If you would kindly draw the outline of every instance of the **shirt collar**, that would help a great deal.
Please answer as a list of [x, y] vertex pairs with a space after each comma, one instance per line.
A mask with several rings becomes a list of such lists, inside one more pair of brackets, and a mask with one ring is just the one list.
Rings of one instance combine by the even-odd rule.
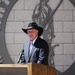
[[33, 43], [34, 44], [36, 40], [38, 37], [37, 37], [32, 41]]

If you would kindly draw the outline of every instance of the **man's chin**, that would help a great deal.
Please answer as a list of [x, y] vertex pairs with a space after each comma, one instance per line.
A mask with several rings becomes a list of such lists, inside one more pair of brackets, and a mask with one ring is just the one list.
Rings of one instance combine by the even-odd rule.
[[30, 38], [31, 41], [34, 41], [32, 40], [34, 39]]

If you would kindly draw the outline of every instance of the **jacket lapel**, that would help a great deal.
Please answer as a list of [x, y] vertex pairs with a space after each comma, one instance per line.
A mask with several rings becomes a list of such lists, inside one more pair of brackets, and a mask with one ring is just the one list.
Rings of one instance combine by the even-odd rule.
[[30, 44], [30, 40], [25, 47], [25, 56], [27, 63], [29, 59], [29, 52]]
[[29, 57], [30, 59], [35, 50], [36, 49], [34, 45], [31, 52], [31, 53]]

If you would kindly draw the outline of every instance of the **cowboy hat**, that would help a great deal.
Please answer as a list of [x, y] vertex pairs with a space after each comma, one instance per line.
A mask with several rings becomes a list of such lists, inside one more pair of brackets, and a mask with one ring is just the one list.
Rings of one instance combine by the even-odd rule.
[[22, 27], [22, 30], [27, 34], [28, 34], [27, 31], [28, 30], [33, 28], [39, 31], [38, 34], [38, 36], [41, 36], [43, 32], [43, 28], [39, 26], [38, 25], [37, 23], [33, 22], [31, 24], [30, 22], [27, 28], [28, 29], [23, 29]]

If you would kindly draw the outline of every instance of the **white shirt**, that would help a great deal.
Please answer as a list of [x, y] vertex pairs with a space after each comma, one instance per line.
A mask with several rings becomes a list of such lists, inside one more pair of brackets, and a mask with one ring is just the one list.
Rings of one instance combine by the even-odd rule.
[[37, 38], [37, 36], [32, 42], [30, 45], [30, 55], [32, 50], [32, 49], [35, 42]]

